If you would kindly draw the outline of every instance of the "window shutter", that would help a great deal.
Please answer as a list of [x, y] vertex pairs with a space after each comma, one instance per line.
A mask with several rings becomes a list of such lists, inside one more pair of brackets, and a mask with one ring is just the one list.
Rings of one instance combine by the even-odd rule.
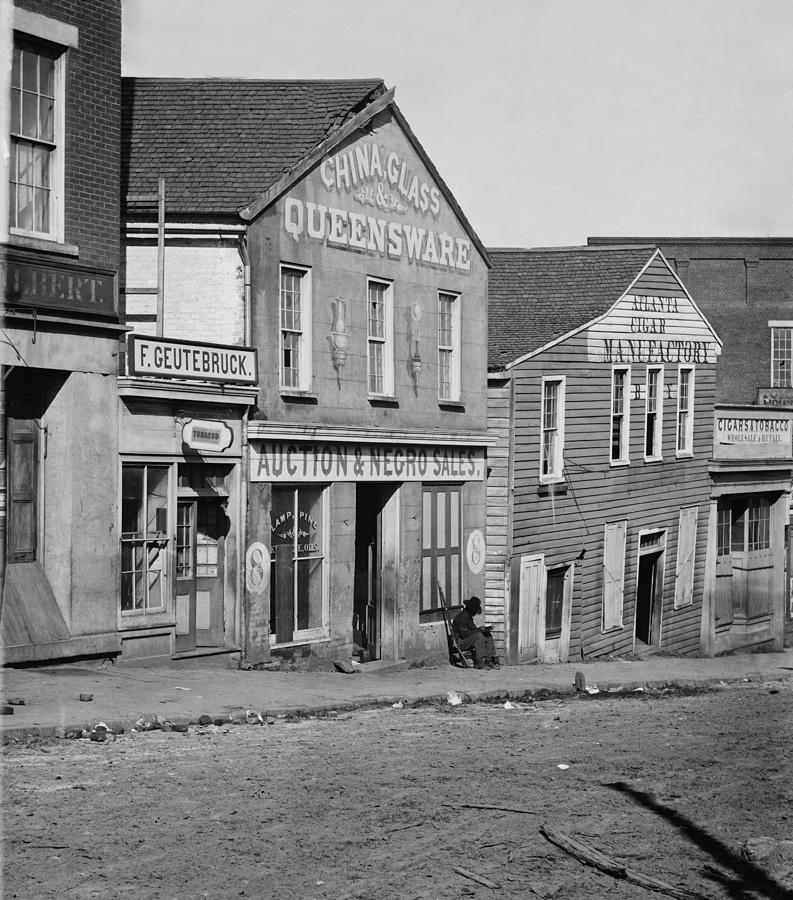
[[627, 522], [623, 522], [606, 524], [605, 529], [603, 573], [603, 630], [607, 631], [616, 628], [621, 628], [623, 624], [622, 620], [624, 588], [625, 551], [627, 527]]
[[690, 507], [680, 510], [679, 522], [674, 607], [676, 609], [692, 604], [693, 600], [693, 589], [698, 507]]
[[37, 514], [36, 510], [37, 476], [37, 426], [35, 420], [16, 418], [8, 416], [8, 460], [7, 560], [11, 563], [35, 561], [37, 544]]

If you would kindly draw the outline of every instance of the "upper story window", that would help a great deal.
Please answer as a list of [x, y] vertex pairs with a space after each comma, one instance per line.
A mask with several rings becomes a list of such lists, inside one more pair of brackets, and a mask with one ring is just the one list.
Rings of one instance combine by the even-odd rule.
[[280, 272], [280, 384], [282, 388], [303, 391], [309, 391], [311, 384], [311, 270], [282, 265]]
[[439, 399], [444, 400], [458, 401], [460, 396], [460, 295], [439, 291], [439, 326], [438, 335]]
[[393, 286], [389, 283], [369, 278], [367, 286], [368, 326], [368, 392], [374, 395], [394, 395], [393, 331]]
[[771, 387], [793, 387], [793, 323], [781, 322], [771, 322], [771, 367]]
[[663, 367], [647, 367], [645, 421], [645, 449], [644, 453], [646, 460], [662, 459], [663, 379]]
[[62, 128], [62, 53], [18, 36], [14, 43], [11, 83], [10, 144], [10, 223], [11, 232], [58, 241], [62, 238]]
[[694, 388], [694, 367], [680, 367], [678, 374], [677, 419], [677, 441], [676, 446], [678, 455], [691, 455], [693, 451], [693, 410]]
[[542, 384], [541, 434], [540, 461], [540, 482], [555, 481], [561, 479], [563, 474], [565, 394], [566, 378], [562, 376], [557, 378], [544, 378]]
[[610, 459], [612, 464], [629, 463], [629, 424], [630, 402], [629, 396], [630, 380], [630, 367], [614, 367], [612, 374], [610, 449]]

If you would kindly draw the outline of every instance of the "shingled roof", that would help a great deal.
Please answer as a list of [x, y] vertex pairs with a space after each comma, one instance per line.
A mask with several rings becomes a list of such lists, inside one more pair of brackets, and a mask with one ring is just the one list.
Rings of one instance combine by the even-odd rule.
[[618, 300], [640, 273], [655, 251], [655, 247], [609, 247], [599, 246], [544, 249], [487, 249], [493, 264], [489, 274], [488, 303], [489, 336], [488, 345], [488, 366], [491, 371], [500, 370], [510, 363], [602, 315]]
[[122, 195], [156, 192], [159, 176], [166, 179], [167, 216], [196, 215], [210, 217], [235, 216], [345, 122], [386, 91], [381, 79], [343, 80], [275, 80], [123, 78], [122, 83]]

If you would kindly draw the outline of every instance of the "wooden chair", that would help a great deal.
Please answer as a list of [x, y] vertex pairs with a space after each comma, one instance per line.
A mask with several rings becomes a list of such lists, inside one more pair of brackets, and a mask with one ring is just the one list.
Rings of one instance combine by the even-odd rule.
[[468, 650], [462, 650], [459, 645], [455, 634], [450, 616], [450, 611], [446, 603], [444, 593], [440, 583], [438, 584], [439, 599], [444, 621], [446, 632], [449, 659], [449, 663], [453, 666], [464, 668], [470, 668], [474, 666], [472, 652]]

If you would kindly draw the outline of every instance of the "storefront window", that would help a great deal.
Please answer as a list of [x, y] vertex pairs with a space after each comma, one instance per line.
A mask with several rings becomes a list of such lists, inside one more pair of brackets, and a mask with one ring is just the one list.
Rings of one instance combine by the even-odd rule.
[[145, 613], [164, 610], [166, 603], [168, 532], [168, 480], [169, 466], [125, 465], [122, 471], [122, 526], [121, 545], [122, 557], [121, 610], [127, 613]]
[[323, 636], [325, 630], [323, 571], [324, 562], [323, 487], [301, 487], [295, 488], [273, 488], [271, 512], [271, 538], [272, 558], [270, 632], [276, 644]]
[[465, 598], [461, 594], [461, 490], [458, 486], [424, 485], [423, 490], [422, 538], [422, 580], [421, 613], [430, 613], [440, 609], [438, 585], [442, 588], [447, 605], [459, 606]]

